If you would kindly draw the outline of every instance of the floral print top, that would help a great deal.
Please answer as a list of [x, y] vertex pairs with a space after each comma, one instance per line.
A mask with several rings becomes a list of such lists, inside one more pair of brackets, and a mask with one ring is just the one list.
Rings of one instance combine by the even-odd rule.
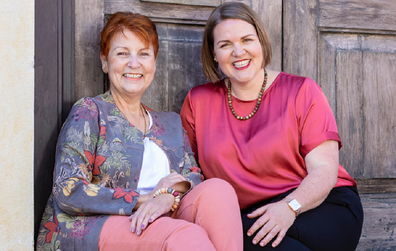
[[[137, 188], [144, 152], [143, 133], [126, 120], [115, 105], [111, 93], [107, 92], [94, 98], [83, 98], [76, 102], [64, 124], [58, 139], [56, 154], [53, 189], [44, 212], [37, 242], [37, 250], [98, 250], [98, 241], [101, 229], [106, 219], [111, 215], [130, 215], [139, 197], [139, 192]], [[200, 183], [204, 179], [196, 163], [191, 150], [189, 141], [178, 114], [171, 112], [160, 112], [150, 111], [153, 119], [153, 125], [144, 135], [154, 141], [166, 154], [169, 160], [170, 171], [182, 174], [190, 182], [192, 187]]]

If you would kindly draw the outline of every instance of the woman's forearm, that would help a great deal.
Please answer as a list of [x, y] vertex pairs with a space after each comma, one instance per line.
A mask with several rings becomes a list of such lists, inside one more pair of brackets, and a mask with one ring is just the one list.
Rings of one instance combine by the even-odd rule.
[[286, 197], [286, 200], [296, 199], [301, 204], [301, 212], [305, 212], [318, 206], [324, 201], [337, 182], [339, 164], [338, 157], [338, 142], [327, 140], [307, 154], [306, 158], [305, 158], [308, 175], [303, 180], [298, 188]]

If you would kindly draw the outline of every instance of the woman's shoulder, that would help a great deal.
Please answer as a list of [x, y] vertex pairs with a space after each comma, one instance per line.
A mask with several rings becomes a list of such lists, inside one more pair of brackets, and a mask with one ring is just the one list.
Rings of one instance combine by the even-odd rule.
[[74, 107], [79, 107], [83, 108], [92, 109], [99, 106], [104, 105], [110, 104], [114, 104], [113, 98], [109, 92], [106, 92], [106, 93], [98, 95], [95, 97], [83, 97], [76, 101], [74, 105]]
[[309, 78], [302, 76], [292, 74], [283, 72], [281, 72], [278, 76], [276, 80], [277, 81], [284, 83], [289, 83], [295, 85], [300, 85], [306, 81], [307, 80], [309, 80]]
[[155, 118], [157, 118], [163, 120], [180, 120], [180, 115], [175, 112], [167, 111], [159, 111], [150, 110], [151, 115]]
[[316, 91], [321, 90], [320, 86], [312, 79], [308, 77], [291, 74], [283, 72], [281, 72], [277, 78], [274, 83], [276, 83], [275, 86], [281, 90], [286, 90], [286, 92], [293, 96], [294, 95], [298, 95], [299, 93], [303, 93], [307, 91]]
[[212, 99], [219, 95], [223, 93], [225, 89], [224, 83], [224, 79], [222, 79], [216, 82], [210, 82], [193, 87], [189, 92], [188, 96], [189, 95], [191, 99], [195, 99], [202, 100]]

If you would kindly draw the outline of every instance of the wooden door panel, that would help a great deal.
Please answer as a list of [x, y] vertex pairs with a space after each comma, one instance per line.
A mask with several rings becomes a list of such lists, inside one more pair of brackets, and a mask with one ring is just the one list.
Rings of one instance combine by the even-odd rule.
[[[396, 75], [396, 36], [391, 41], [394, 45], [391, 52], [379, 52], [371, 51], [363, 54], [364, 83], [365, 107], [365, 118], [366, 122], [365, 133], [365, 146], [366, 150], [365, 157], [365, 169], [366, 177], [383, 178], [396, 178], [396, 114], [395, 110], [396, 104], [396, 97], [395, 99], [396, 87], [395, 83]], [[373, 47], [377, 43], [373, 41]]]
[[208, 6], [201, 6], [181, 4], [168, 3], [150, 2], [143, 2], [139, 0], [119, 0], [115, 1], [109, 0], [104, 0], [104, 11], [106, 15], [112, 14], [118, 11], [130, 11], [134, 13], [139, 13], [145, 15], [149, 17], [155, 22], [177, 23], [186, 24], [200, 24], [204, 25], [214, 7]]
[[343, 29], [357, 29], [362, 30], [364, 29], [375, 33], [379, 31], [396, 31], [396, 4], [394, 0], [337, 0], [318, 0], [318, 27], [329, 27]]
[[203, 30], [203, 26], [183, 25], [157, 23], [157, 29], [159, 34], [160, 46], [159, 55], [157, 61], [157, 71], [153, 83], [144, 95], [143, 102], [150, 107], [156, 110], [169, 110], [179, 112], [182, 104], [187, 93], [192, 87], [206, 82], [202, 69], [200, 55]]
[[284, 71], [310, 77], [317, 81], [325, 93], [336, 118], [343, 146], [340, 152], [340, 162], [357, 182], [364, 209], [364, 219], [362, 235], [357, 250], [396, 250], [396, 242], [393, 237], [395, 229], [394, 209], [396, 194], [396, 156], [395, 152], [396, 142], [396, 114], [393, 109], [396, 105], [395, 86], [396, 72], [396, 6], [394, 0], [286, 0], [283, 5], [284, 39], [283, 58]]
[[167, 3], [172, 3], [188, 5], [207, 6], [218, 6], [221, 2], [221, 0], [140, 0], [143, 2], [148, 2]]
[[341, 138], [344, 146], [340, 153], [340, 161], [354, 178], [396, 178], [396, 170], [394, 166], [396, 162], [396, 156], [394, 150], [396, 146], [396, 114], [391, 112], [396, 104], [396, 100], [393, 95], [396, 91], [396, 85], [392, 84], [396, 76], [396, 37], [390, 36], [326, 33], [320, 33], [319, 60], [319, 82], [329, 100], [336, 117]]

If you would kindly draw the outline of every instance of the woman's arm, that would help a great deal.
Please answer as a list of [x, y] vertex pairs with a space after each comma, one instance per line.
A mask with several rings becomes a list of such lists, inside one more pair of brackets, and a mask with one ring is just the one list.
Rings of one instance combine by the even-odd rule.
[[327, 140], [315, 148], [305, 156], [305, 161], [308, 175], [304, 178], [299, 187], [289, 194], [286, 198], [281, 201], [264, 206], [256, 210], [247, 216], [251, 218], [259, 217], [248, 231], [249, 236], [253, 235], [258, 230], [259, 230], [253, 239], [253, 243], [260, 243], [261, 246], [265, 246], [269, 241], [277, 235], [276, 239], [272, 244], [274, 248], [281, 242], [287, 231], [293, 223], [296, 217], [295, 213], [289, 208], [287, 202], [295, 198], [301, 205], [301, 212], [305, 212], [319, 206], [326, 198], [336, 183], [339, 165], [339, 158], [338, 141]]
[[305, 156], [305, 161], [308, 174], [301, 183], [299, 187], [285, 198], [287, 200], [296, 199], [301, 205], [301, 213], [317, 207], [323, 202], [334, 187], [337, 181], [339, 165], [339, 151], [338, 149], [339, 145], [337, 141], [327, 140], [314, 149]]
[[102, 174], [99, 167], [105, 164], [107, 160], [105, 156], [100, 156], [97, 148], [105, 146], [106, 126], [101, 120], [99, 107], [91, 98], [83, 98], [76, 102], [71, 111], [63, 127], [59, 136], [57, 146], [54, 179], [53, 193], [57, 203], [62, 210], [71, 215], [119, 214], [122, 215], [130, 214], [139, 197], [139, 193], [130, 189], [118, 188], [113, 189], [106, 187], [111, 178], [106, 174]]

